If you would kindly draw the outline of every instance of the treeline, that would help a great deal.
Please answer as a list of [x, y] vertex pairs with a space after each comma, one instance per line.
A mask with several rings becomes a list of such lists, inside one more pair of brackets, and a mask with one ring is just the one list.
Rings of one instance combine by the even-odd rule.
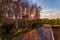
[[[3, 0], [0, 5], [0, 18], [2, 23], [6, 22], [10, 23], [10, 22], [14, 21], [13, 19], [15, 19], [15, 28], [16, 27], [17, 29], [20, 24], [19, 23], [19, 19], [20, 21], [21, 22], [20, 18], [21, 19], [23, 20], [21, 24], [23, 24], [22, 27], [25, 23], [26, 26], [26, 22], [27, 20], [38, 19], [40, 18], [40, 12], [42, 8], [39, 6], [38, 7], [36, 3], [30, 5], [29, 2], [27, 2], [23, 0], [24, 1], [20, 0], [15, 1], [13, 0]], [[22, 1], [22, 2], [21, 3], [21, 1]], [[33, 17], [32, 18], [32, 16], [33, 16]], [[11, 21], [11, 20], [12, 20], [13, 21]]]
[[40, 19], [36, 21], [38, 21], [42, 24], [47, 24], [56, 25], [60, 25], [60, 18], [56, 18], [58, 19]]

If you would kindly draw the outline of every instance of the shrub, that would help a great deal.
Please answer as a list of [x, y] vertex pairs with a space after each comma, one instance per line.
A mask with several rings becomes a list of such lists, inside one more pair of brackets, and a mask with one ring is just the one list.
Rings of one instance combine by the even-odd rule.
[[11, 23], [4, 23], [2, 27], [3, 27], [4, 30], [8, 33], [12, 30], [13, 26], [13, 24]]

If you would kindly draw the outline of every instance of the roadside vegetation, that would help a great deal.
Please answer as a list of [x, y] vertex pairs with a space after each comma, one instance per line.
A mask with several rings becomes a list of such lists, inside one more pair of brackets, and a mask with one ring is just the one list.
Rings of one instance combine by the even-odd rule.
[[20, 26], [17, 30], [15, 27], [14, 23], [6, 23], [2, 24], [2, 27], [0, 29], [0, 35], [2, 35], [1, 38], [3, 40], [10, 40], [14, 37], [18, 37], [16, 36], [21, 35], [23, 34], [36, 28], [40, 27], [39, 23], [40, 25], [40, 23], [34, 21], [34, 22], [29, 22], [29, 25], [31, 23], [31, 26], [27, 25], [29, 26], [23, 27]]
[[[34, 29], [41, 27], [43, 24], [50, 24], [50, 25], [60, 25], [60, 19], [58, 18], [58, 19], [52, 19], [52, 20], [48, 20], [48, 19], [38, 19], [39, 20], [31, 21], [31, 22], [28, 22], [29, 25], [25, 27], [22, 27], [21, 26], [17, 29], [15, 27], [14, 23], [4, 23], [2, 26], [2, 27], [0, 27], [0, 35], [2, 35], [0, 39], [2, 39], [2, 40], [9, 40], [12, 39], [13, 37], [17, 37], [18, 35], [22, 35], [23, 34]], [[54, 28], [55, 26], [52, 26]], [[58, 26], [57, 27], [58, 27]], [[60, 26], [59, 27], [60, 27]]]

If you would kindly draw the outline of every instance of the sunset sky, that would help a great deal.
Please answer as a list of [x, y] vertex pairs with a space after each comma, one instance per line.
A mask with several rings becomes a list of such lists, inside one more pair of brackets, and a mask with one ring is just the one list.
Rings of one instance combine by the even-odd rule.
[[42, 18], [60, 18], [60, 0], [29, 0], [34, 2], [32, 3], [37, 3], [37, 5], [42, 7], [41, 19]]

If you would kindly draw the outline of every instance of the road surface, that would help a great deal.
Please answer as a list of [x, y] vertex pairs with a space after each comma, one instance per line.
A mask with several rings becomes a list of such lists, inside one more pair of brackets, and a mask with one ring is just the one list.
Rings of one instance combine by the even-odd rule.
[[41, 27], [37, 29], [33, 29], [33, 30], [26, 33], [22, 35], [12, 39], [13, 40], [54, 40], [52, 29], [50, 25], [49, 26], [43, 25], [45, 26], [41, 26]]

